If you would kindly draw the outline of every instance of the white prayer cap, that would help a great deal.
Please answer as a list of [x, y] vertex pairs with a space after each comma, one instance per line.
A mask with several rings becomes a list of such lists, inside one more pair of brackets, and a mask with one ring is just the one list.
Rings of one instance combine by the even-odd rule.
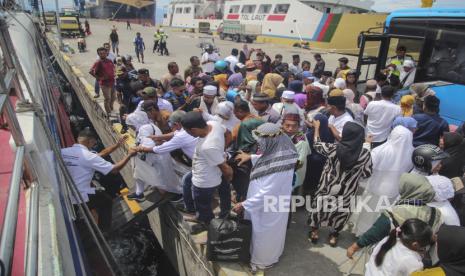
[[294, 100], [295, 96], [295, 92], [287, 90], [285, 90], [282, 94], [282, 98], [290, 100]]
[[337, 78], [334, 82], [334, 87], [342, 90], [346, 88], [346, 81], [342, 78]]
[[403, 67], [414, 68], [415, 66], [414, 62], [411, 60], [405, 60], [403, 64]]
[[216, 87], [211, 85], [208, 85], [203, 88], [203, 94], [210, 96], [216, 96], [217, 94], [217, 89]]

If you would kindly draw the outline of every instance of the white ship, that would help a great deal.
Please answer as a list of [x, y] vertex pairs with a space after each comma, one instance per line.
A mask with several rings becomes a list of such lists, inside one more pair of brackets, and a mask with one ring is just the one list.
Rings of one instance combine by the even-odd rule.
[[371, 0], [327, 0], [323, 1], [305, 0], [260, 0], [216, 1], [190, 0], [175, 0], [170, 4], [164, 17], [163, 25], [180, 28], [191, 29], [197, 29], [200, 22], [209, 22], [211, 30], [215, 31], [223, 20], [238, 20], [244, 24], [259, 24], [262, 28], [262, 36], [299, 40], [329, 42], [334, 34], [344, 14], [364, 14], [372, 12], [371, 8], [375, 2]]

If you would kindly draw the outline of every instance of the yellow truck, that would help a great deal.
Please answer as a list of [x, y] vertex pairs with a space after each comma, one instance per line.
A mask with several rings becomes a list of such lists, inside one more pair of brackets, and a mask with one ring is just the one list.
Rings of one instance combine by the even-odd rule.
[[56, 25], [57, 23], [56, 13], [54, 12], [46, 12], [44, 13], [45, 21], [46, 25]]
[[82, 37], [84, 33], [81, 27], [81, 26], [78, 15], [73, 13], [64, 13], [60, 14], [60, 27], [61, 33], [63, 36], [72, 37]]

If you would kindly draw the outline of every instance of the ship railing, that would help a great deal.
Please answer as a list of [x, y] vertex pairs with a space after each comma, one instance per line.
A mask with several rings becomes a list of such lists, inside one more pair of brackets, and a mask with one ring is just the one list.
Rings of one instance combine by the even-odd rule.
[[[0, 116], [6, 121], [16, 147], [15, 158], [10, 180], [8, 196], [4, 215], [3, 226], [0, 241], [0, 259], [2, 263], [3, 275], [10, 275], [12, 266], [19, 208], [19, 198], [22, 185], [24, 168], [28, 158], [26, 157], [23, 137], [9, 96], [12, 89], [15, 89], [18, 83], [18, 77], [11, 57], [5, 47], [9, 37], [5, 35], [8, 30], [6, 24], [0, 23], [0, 45], [1, 54], [0, 61], [2, 65], [0, 72]], [[38, 196], [38, 191], [34, 183], [31, 187], [31, 201], [28, 212], [28, 224], [26, 253], [27, 257], [25, 263], [25, 275], [36, 275], [37, 267], [38, 237], [38, 214], [37, 210]], [[23, 100], [23, 94], [18, 91], [14, 91], [19, 100]]]
[[[17, 97], [17, 103], [29, 104], [36, 113], [45, 113], [50, 114], [55, 109], [50, 98], [52, 94], [50, 90], [50, 80], [45, 75], [45, 82], [41, 84], [42, 93], [37, 97], [32, 93], [32, 89], [18, 60], [8, 29], [8, 24], [3, 13], [0, 11], [0, 100], [3, 117], [7, 120], [8, 126], [16, 146], [16, 156], [4, 219], [4, 226], [0, 240], [0, 260], [5, 271], [1, 275], [10, 275], [13, 261], [15, 238], [19, 206], [18, 202], [23, 176], [29, 176], [28, 187], [31, 191], [29, 200], [24, 275], [38, 275], [38, 206], [39, 199], [37, 175], [30, 161], [30, 156], [25, 152], [23, 135], [10, 99], [10, 91]], [[67, 201], [73, 196], [79, 203], [83, 200], [62, 159], [59, 139], [49, 123], [44, 117], [39, 115], [38, 120], [46, 135], [60, 172], [57, 176], [59, 181], [66, 186]], [[112, 275], [121, 275], [122, 273], [103, 235], [95, 222], [86, 204], [78, 204], [77, 206], [90, 233], [104, 261]], [[50, 69], [51, 63], [46, 58], [44, 46], [30, 35], [34, 42], [32, 46], [38, 48], [38, 52], [43, 58], [42, 73]], [[64, 202], [72, 218], [76, 219], [73, 208], [70, 203]], [[10, 11], [6, 11], [15, 21], [29, 32]], [[22, 85], [29, 96], [31, 103], [25, 100]]]

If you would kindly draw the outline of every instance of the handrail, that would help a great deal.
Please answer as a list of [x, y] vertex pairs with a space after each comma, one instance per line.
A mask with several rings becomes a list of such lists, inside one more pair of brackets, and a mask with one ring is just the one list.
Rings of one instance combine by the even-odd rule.
[[38, 234], [39, 200], [39, 186], [37, 182], [33, 182], [30, 187], [30, 199], [28, 215], [28, 229], [26, 250], [25, 273], [26, 276], [33, 276], [37, 275], [38, 263]]
[[19, 198], [23, 168], [24, 157], [25, 151], [24, 146], [17, 147], [15, 160], [10, 182], [10, 187], [7, 205], [5, 210], [5, 214], [3, 222], [3, 228], [0, 243], [0, 259], [4, 262], [5, 268], [5, 275], [10, 275], [11, 266], [13, 258], [17, 221], [19, 202]]

